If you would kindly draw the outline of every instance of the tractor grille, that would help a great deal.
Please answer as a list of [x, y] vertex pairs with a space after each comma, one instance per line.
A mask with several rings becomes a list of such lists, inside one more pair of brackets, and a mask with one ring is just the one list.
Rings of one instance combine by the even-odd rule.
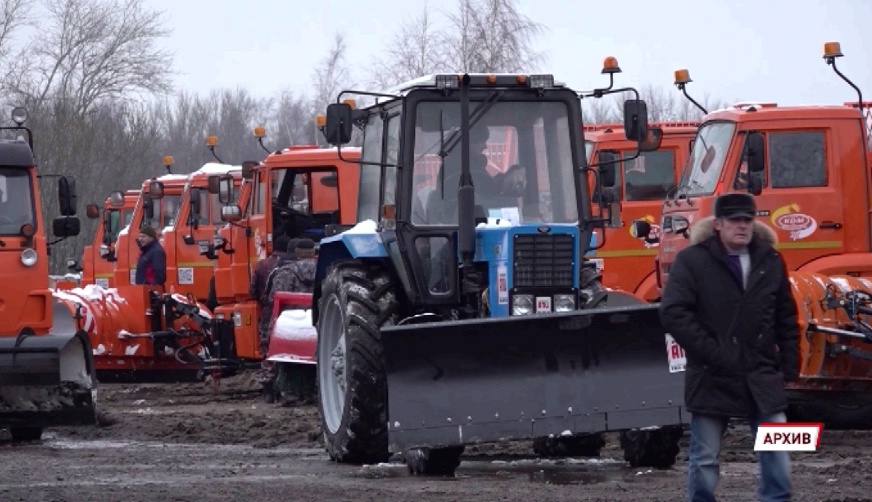
[[572, 234], [520, 234], [514, 236], [513, 255], [513, 287], [573, 287], [574, 244]]

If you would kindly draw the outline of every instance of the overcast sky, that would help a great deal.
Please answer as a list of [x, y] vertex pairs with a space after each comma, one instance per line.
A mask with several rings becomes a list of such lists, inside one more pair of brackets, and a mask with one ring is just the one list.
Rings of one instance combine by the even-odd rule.
[[[599, 73], [604, 56], [616, 56], [623, 71], [619, 84], [641, 86], [648, 82], [678, 93], [672, 85], [674, 69], [687, 67], [694, 81], [688, 88], [692, 96], [702, 97], [705, 92], [726, 100], [759, 100], [790, 104], [840, 103], [856, 99], [856, 93], [832, 72], [821, 57], [825, 41], [839, 41], [846, 56], [837, 61], [838, 67], [872, 99], [872, 36], [867, 35], [872, 22], [872, 0], [696, 0], [572, 2], [565, 0], [520, 0], [521, 11], [548, 28], [534, 43], [548, 57], [539, 69], [578, 89], [589, 89], [608, 81]], [[270, 95], [283, 88], [310, 93], [313, 68], [326, 53], [337, 29], [345, 32], [354, 74], [360, 78], [399, 22], [422, 11], [425, 0], [319, 0], [315, 1], [171, 0], [145, 0], [154, 8], [164, 10], [174, 34], [166, 43], [176, 54], [177, 85], [204, 94], [214, 87], [245, 87], [258, 96]], [[455, 8], [454, 0], [430, 1], [433, 11]]]

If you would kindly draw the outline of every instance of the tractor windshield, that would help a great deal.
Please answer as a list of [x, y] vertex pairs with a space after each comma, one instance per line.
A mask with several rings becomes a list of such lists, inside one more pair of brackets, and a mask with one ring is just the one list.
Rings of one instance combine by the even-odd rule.
[[714, 122], [700, 126], [689, 161], [690, 171], [683, 176], [681, 193], [691, 196], [706, 195], [713, 193], [721, 174], [728, 149], [736, 126], [734, 122]]
[[29, 223], [35, 227], [34, 214], [33, 189], [30, 175], [27, 169], [4, 167], [0, 167], [0, 235], [15, 235], [20, 234], [22, 225]]
[[[475, 202], [478, 215], [513, 220], [517, 223], [573, 223], [578, 221], [575, 185], [576, 179], [567, 106], [564, 102], [534, 101], [499, 101], [470, 125], [470, 168], [475, 188]], [[456, 213], [461, 154], [461, 144], [444, 145], [460, 126], [460, 102], [429, 101], [418, 103], [414, 144], [414, 179], [421, 181], [415, 185], [412, 223], [423, 225], [454, 225], [458, 222]], [[443, 161], [438, 152], [444, 150], [449, 150]], [[480, 103], [473, 101], [469, 109], [474, 110]]]

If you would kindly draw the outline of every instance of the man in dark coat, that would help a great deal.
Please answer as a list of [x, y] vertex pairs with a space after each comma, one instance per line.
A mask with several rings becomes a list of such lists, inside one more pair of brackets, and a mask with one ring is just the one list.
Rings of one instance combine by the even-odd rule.
[[136, 241], [141, 251], [136, 268], [135, 281], [136, 285], [163, 285], [166, 280], [166, 256], [164, 250], [158, 241], [155, 229], [150, 226], [146, 226], [141, 229]]
[[[745, 193], [728, 193], [715, 201], [714, 216], [697, 221], [690, 230], [690, 245], [676, 256], [663, 291], [660, 314], [663, 325], [685, 351], [687, 359], [685, 382], [685, 404], [692, 415], [687, 501], [712, 501], [719, 474], [718, 457], [722, 438], [730, 418], [748, 418], [753, 436], [761, 422], [786, 422], [787, 400], [783, 382], [798, 379], [798, 332], [797, 315], [787, 269], [782, 256], [774, 248], [776, 234], [764, 223], [755, 221], [756, 208], [753, 197]], [[761, 477], [758, 493], [761, 501], [791, 500], [789, 456], [787, 452], [758, 452]]]

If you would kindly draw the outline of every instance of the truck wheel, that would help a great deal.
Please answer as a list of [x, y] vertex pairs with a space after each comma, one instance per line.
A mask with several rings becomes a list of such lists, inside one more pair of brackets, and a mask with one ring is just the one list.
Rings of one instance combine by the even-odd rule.
[[20, 427], [10, 427], [9, 432], [13, 440], [17, 442], [22, 441], [36, 441], [40, 440], [43, 432], [43, 428], [37, 427], [29, 427], [24, 426]]
[[679, 443], [683, 435], [683, 430], [681, 426], [668, 426], [655, 429], [647, 430], [635, 429], [622, 431], [620, 435], [620, 444], [624, 454], [624, 458], [633, 467], [651, 467], [659, 469], [666, 469], [675, 464], [680, 448]]
[[534, 439], [533, 446], [534, 451], [537, 455], [545, 457], [598, 457], [600, 453], [601, 448], [605, 446], [605, 441], [604, 436], [600, 433], [582, 434], [568, 437], [542, 438], [538, 438]]
[[407, 465], [411, 475], [432, 476], [454, 476], [455, 472], [461, 461], [460, 458], [465, 449], [465, 445], [431, 449], [427, 448], [410, 450], [403, 455], [403, 460]]
[[325, 446], [332, 460], [339, 462], [357, 464], [386, 462], [389, 458], [387, 423], [387, 393], [380, 328], [396, 322], [399, 307], [394, 282], [384, 269], [358, 260], [336, 262], [329, 270], [322, 287], [323, 295], [319, 303], [317, 351], [318, 403]]

